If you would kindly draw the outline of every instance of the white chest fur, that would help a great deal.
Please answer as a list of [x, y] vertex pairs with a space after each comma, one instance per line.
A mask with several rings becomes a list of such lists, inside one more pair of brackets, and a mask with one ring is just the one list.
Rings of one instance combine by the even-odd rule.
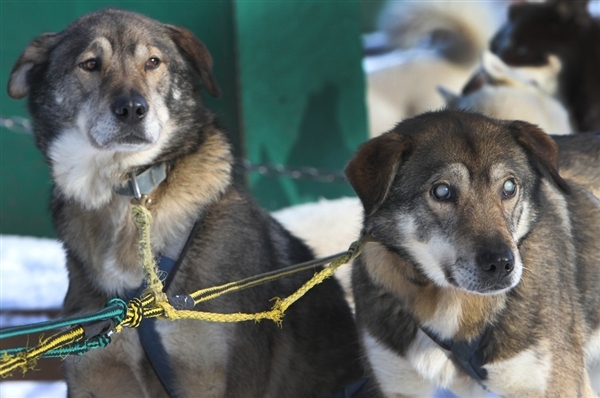
[[450, 358], [449, 353], [442, 349], [420, 330], [404, 357], [399, 355], [372, 336], [369, 332], [363, 331], [363, 340], [369, 361], [379, 385], [386, 397], [406, 396], [411, 397], [421, 397], [432, 396], [436, 388], [450, 389], [458, 393], [462, 396], [485, 397], [486, 393], [483, 389], [461, 372]]

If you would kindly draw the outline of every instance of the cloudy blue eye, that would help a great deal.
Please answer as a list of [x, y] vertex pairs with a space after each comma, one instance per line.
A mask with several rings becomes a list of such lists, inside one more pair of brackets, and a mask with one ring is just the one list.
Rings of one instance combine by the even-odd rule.
[[436, 184], [432, 189], [431, 194], [437, 199], [442, 201], [451, 199], [452, 195], [451, 189], [449, 185], [445, 183], [439, 183], [441, 184]]
[[507, 199], [514, 196], [516, 192], [517, 188], [515, 181], [511, 177], [511, 179], [506, 180], [503, 185], [503, 190], [502, 194], [504, 199]]

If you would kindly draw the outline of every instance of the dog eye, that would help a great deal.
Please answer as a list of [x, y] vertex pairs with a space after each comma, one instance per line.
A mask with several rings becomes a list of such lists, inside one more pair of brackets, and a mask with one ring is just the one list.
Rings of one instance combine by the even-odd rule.
[[502, 193], [503, 199], [507, 199], [512, 197], [515, 195], [517, 188], [515, 181], [513, 179], [509, 179], [504, 182], [503, 187], [503, 191]]
[[97, 59], [93, 58], [91, 58], [79, 64], [79, 67], [87, 71], [94, 71], [98, 69], [99, 69], [100, 63]]
[[444, 183], [442, 183], [435, 185], [432, 189], [431, 194], [437, 199], [442, 201], [449, 200], [452, 198], [452, 193], [451, 189], [449, 185]]
[[145, 68], [148, 69], [154, 69], [158, 67], [161, 62], [159, 58], [155, 57], [152, 57], [146, 61]]

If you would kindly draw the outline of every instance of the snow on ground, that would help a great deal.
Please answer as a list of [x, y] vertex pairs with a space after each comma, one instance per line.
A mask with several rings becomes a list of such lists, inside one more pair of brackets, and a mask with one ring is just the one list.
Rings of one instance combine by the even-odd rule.
[[4, 235], [0, 235], [0, 309], [4, 310], [13, 309], [57, 309], [62, 305], [62, 301], [67, 289], [67, 274], [65, 266], [65, 255], [61, 245], [58, 241], [49, 239]]
[[[61, 244], [56, 240], [17, 236], [0, 235], [0, 327], [12, 326], [45, 321], [48, 317], [42, 316], [7, 316], [6, 311], [12, 310], [59, 309], [67, 289], [67, 274], [65, 266], [65, 256]], [[64, 382], [49, 382], [15, 381], [0, 381], [0, 398], [61, 398], [66, 396], [66, 386]], [[44, 366], [42, 361], [39, 366]]]
[[5, 381], [0, 383], [0, 398], [62, 398], [66, 396], [66, 384], [63, 382], [41, 382], [19, 381]]

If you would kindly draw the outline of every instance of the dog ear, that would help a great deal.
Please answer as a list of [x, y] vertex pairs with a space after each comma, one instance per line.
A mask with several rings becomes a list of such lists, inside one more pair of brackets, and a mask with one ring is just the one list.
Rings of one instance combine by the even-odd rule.
[[361, 145], [346, 167], [345, 171], [347, 178], [363, 204], [366, 216], [373, 214], [386, 198], [400, 164], [400, 160], [410, 149], [411, 145], [409, 139], [400, 135], [396, 132], [392, 131], [367, 141]]
[[536, 166], [541, 173], [552, 181], [564, 194], [570, 194], [571, 190], [567, 183], [562, 178], [559, 174], [558, 167], [558, 147], [551, 137], [538, 127], [532, 124], [521, 121], [513, 121], [510, 125], [514, 137], [521, 147], [523, 147], [533, 159]]
[[471, 78], [464, 86], [461, 92], [463, 96], [479, 90], [487, 83], [488, 79], [484, 71], [480, 70], [474, 74]]
[[458, 103], [460, 99], [460, 96], [443, 86], [439, 85], [436, 88], [439, 94], [441, 95], [445, 102], [447, 107], [453, 109], [451, 108], [455, 108]]
[[29, 91], [28, 75], [30, 70], [35, 66], [43, 63], [48, 60], [50, 52], [56, 46], [59, 37], [57, 33], [44, 33], [32, 41], [19, 57], [11, 72], [7, 87], [8, 95], [14, 99], [20, 99], [26, 96]]
[[494, 54], [490, 51], [484, 51], [482, 55], [482, 66], [485, 71], [493, 80], [502, 82], [508, 79], [512, 75], [511, 70], [498, 56]]
[[190, 58], [199, 71], [204, 88], [214, 97], [220, 97], [221, 91], [216, 81], [212, 71], [213, 60], [206, 46], [199, 40], [189, 30], [179, 27], [171, 25], [166, 25], [172, 40]]

